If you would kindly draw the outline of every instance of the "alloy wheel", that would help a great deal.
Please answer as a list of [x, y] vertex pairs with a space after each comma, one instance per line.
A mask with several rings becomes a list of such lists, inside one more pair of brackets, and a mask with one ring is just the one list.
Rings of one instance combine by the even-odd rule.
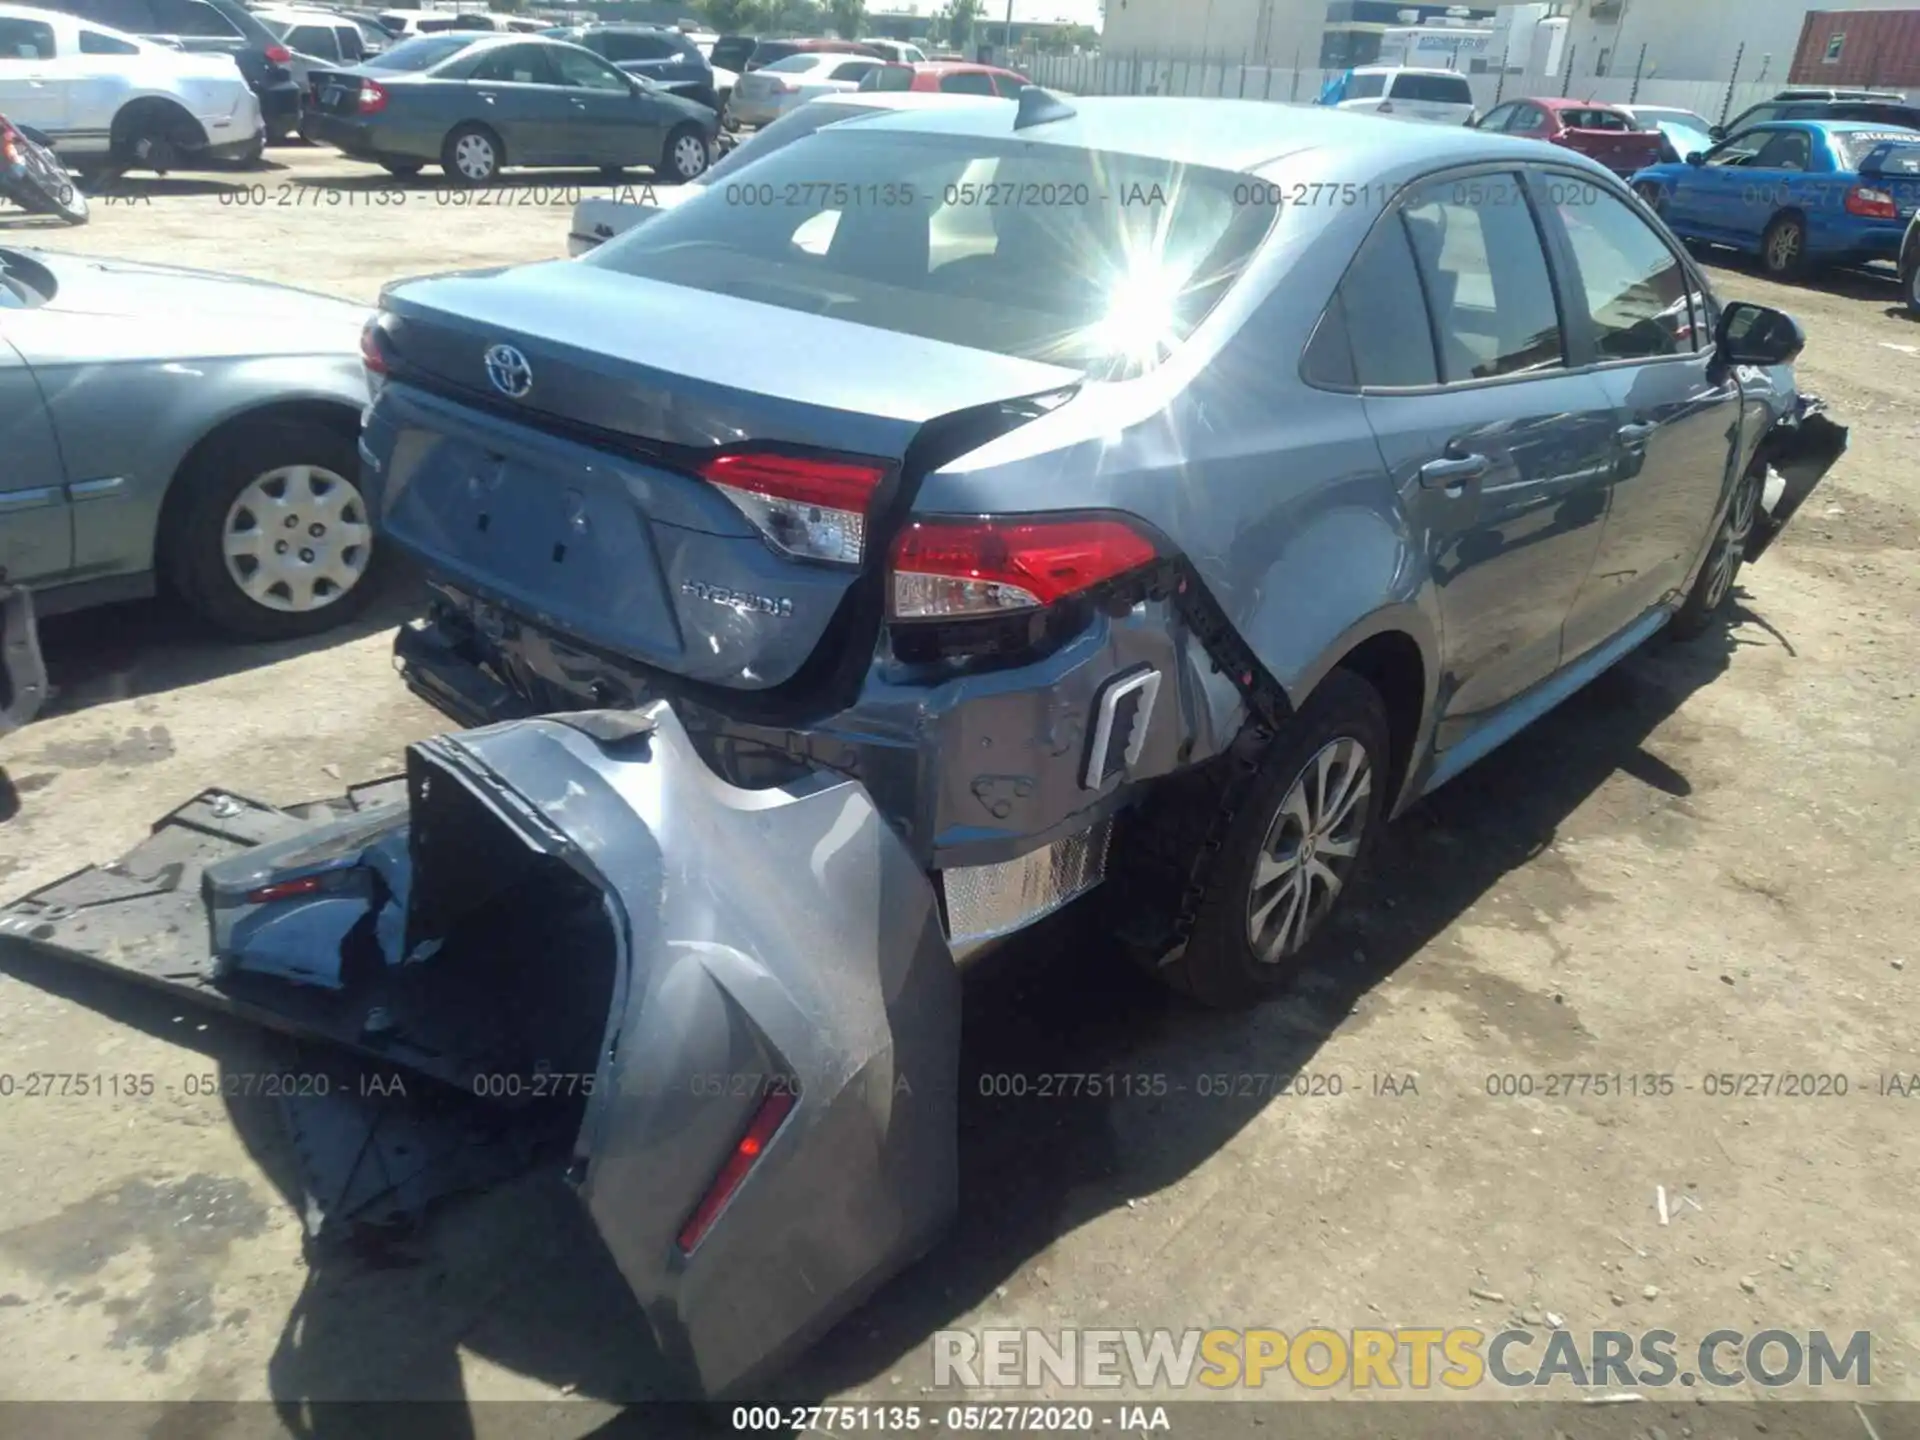
[[222, 550], [229, 576], [240, 590], [259, 605], [275, 611], [303, 613], [321, 609], [337, 601], [362, 580], [371, 554], [372, 534], [361, 493], [351, 481], [319, 465], [290, 465], [267, 471], [248, 483], [230, 505], [222, 533]]
[[1716, 545], [1705, 602], [1706, 611], [1711, 612], [1723, 602], [1737, 574], [1753, 527], [1760, 488], [1759, 477], [1748, 476], [1743, 478], [1731, 502]]
[[1792, 269], [1800, 253], [1802, 242], [1801, 230], [1797, 224], [1789, 222], [1777, 226], [1768, 243], [1767, 257], [1769, 268], [1778, 273], [1783, 273]]
[[1373, 777], [1367, 750], [1357, 739], [1342, 737], [1329, 741], [1310, 758], [1288, 789], [1261, 843], [1247, 903], [1247, 941], [1261, 962], [1274, 965], [1299, 952], [1347, 884], [1361, 847]]

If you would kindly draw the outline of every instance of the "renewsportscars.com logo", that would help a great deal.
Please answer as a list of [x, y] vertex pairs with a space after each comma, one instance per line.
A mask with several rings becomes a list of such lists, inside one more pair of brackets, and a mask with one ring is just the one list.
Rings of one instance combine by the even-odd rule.
[[1314, 1390], [1469, 1390], [1489, 1384], [1514, 1390], [1559, 1385], [1610, 1390], [1680, 1387], [1871, 1385], [1871, 1334], [1860, 1330], [1840, 1340], [1824, 1331], [1716, 1329], [1689, 1346], [1670, 1330], [1554, 1330], [1402, 1327], [1343, 1331], [1314, 1327], [1291, 1334], [1277, 1330], [998, 1329], [937, 1331], [933, 1338], [933, 1383], [936, 1388], [1127, 1388], [1135, 1391], [1259, 1389], [1288, 1385]]

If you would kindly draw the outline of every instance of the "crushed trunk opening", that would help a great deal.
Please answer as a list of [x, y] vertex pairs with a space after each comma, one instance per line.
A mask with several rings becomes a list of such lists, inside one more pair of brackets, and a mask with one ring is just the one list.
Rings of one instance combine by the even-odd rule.
[[435, 1196], [512, 1175], [547, 1158], [564, 1167], [669, 1357], [704, 1397], [737, 1394], [783, 1367], [868, 1292], [935, 1242], [955, 1208], [959, 983], [927, 878], [857, 784], [818, 775], [778, 789], [739, 790], [705, 768], [670, 708], [592, 713], [510, 722], [410, 746], [406, 776], [286, 810], [208, 791], [166, 817], [121, 861], [80, 871], [0, 909], [0, 936], [130, 977], [279, 1031], [341, 1073], [404, 1073], [421, 1081], [394, 1095], [351, 1082], [282, 1101], [308, 1173], [309, 1227], [416, 1214]]

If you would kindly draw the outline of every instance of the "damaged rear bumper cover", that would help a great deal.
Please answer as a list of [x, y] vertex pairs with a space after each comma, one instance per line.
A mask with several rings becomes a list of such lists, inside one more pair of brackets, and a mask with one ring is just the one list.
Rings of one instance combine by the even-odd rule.
[[282, 811], [211, 791], [173, 813], [122, 861], [70, 875], [0, 910], [0, 936], [133, 977], [307, 1039], [327, 1040], [473, 1094], [546, 1092], [581, 1102], [568, 1173], [663, 1349], [701, 1396], [734, 1396], [774, 1375], [884, 1279], [932, 1246], [955, 1210], [959, 984], [928, 880], [858, 784], [822, 776], [776, 790], [737, 790], [703, 765], [673, 711], [658, 704], [640, 712], [592, 712], [496, 725], [411, 746], [406, 777], [331, 804]]

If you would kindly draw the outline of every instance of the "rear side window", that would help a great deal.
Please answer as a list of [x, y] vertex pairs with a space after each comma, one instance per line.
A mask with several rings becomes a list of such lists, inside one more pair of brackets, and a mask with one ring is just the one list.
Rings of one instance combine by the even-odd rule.
[[83, 54], [126, 55], [140, 53], [140, 47], [133, 42], [83, 26], [79, 32], [79, 51]]
[[867, 60], [842, 62], [830, 72], [828, 79], [840, 81], [859, 81], [878, 67], [876, 62]]
[[992, 96], [995, 92], [990, 76], [980, 72], [953, 72], [940, 77], [940, 90], [947, 92]]
[[1601, 359], [1645, 359], [1688, 353], [1699, 347], [1686, 272], [1676, 256], [1652, 229], [1621, 200], [1595, 185], [1549, 184], [1558, 197], [1554, 208], [1570, 244]]
[[[800, 197], [801, 203], [760, 208], [727, 203], [727, 186], [712, 186], [583, 256], [579, 264], [967, 347], [1050, 362], [1106, 377], [1149, 370], [1180, 345], [1234, 284], [1273, 223], [1274, 208], [1234, 203], [1245, 176], [1151, 158], [1015, 142], [1009, 138], [885, 130], [856, 123], [829, 127], [763, 156], [729, 177], [738, 184]], [[886, 195], [885, 203], [846, 204], [846, 195]]]
[[876, 68], [861, 81], [861, 88], [865, 90], [890, 91], [906, 91], [913, 87], [914, 73], [910, 67], [899, 65], [884, 65]]
[[475, 63], [469, 78], [477, 81], [549, 85], [561, 83], [550, 66], [548, 53], [544, 47], [529, 45], [506, 45], [487, 51]]
[[1496, 175], [1435, 182], [1423, 188], [1403, 212], [1439, 347], [1443, 381], [1453, 383], [1559, 368], [1565, 364], [1564, 340], [1546, 258], [1527, 198], [1514, 176]]
[[1831, 140], [1844, 169], [1855, 170], [1876, 149], [1890, 142], [1911, 141], [1920, 145], [1920, 138], [1905, 132], [1872, 131], [1832, 135]]
[[1472, 90], [1464, 77], [1420, 74], [1403, 72], [1396, 76], [1392, 91], [1392, 98], [1422, 102], [1472, 105]]
[[198, 0], [149, 0], [157, 33], [173, 36], [204, 38], [235, 38], [240, 32], [215, 8]]
[[463, 51], [474, 43], [468, 35], [425, 35], [404, 40], [369, 58], [367, 67], [396, 72], [419, 72], [427, 70]]
[[[1431, 386], [1440, 380], [1431, 333], [1420, 323], [1426, 307], [1405, 223], [1397, 212], [1385, 217], [1373, 227], [1338, 289], [1332, 310], [1349, 351], [1354, 383], [1366, 388]], [[1308, 357], [1308, 377], [1319, 378], [1319, 366], [1331, 359], [1324, 348], [1330, 343], [1317, 330]]]
[[298, 25], [289, 28], [281, 38], [291, 48], [301, 53], [325, 60], [338, 60], [340, 56], [335, 32], [331, 28], [314, 25]]
[[42, 22], [15, 18], [0, 18], [0, 60], [41, 60], [55, 58], [55, 37], [52, 27]]
[[1562, 111], [1561, 119], [1570, 128], [1612, 131], [1628, 131], [1634, 128], [1625, 116], [1601, 109], [1571, 109]]

